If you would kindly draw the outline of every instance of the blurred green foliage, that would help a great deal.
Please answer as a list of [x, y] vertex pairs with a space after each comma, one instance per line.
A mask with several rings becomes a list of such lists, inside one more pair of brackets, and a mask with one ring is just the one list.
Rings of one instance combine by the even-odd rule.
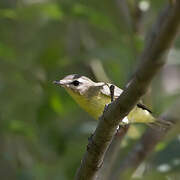
[[[164, 4], [164, 1], [143, 1], [149, 4], [149, 8], [146, 12], [139, 8], [142, 0], [136, 1], [128, 0], [129, 13], [124, 6], [118, 5], [116, 1], [102, 1], [44, 0], [0, 0], [0, 7], [0, 123], [0, 177], [4, 180], [29, 180], [33, 179], [42, 180], [56, 179], [66, 180], [73, 179], [75, 172], [86, 149], [87, 140], [96, 125], [89, 115], [82, 111], [66, 93], [63, 89], [58, 88], [53, 85], [52, 81], [63, 77], [68, 74], [77, 73], [88, 76], [95, 80], [97, 72], [89, 64], [94, 60], [98, 61], [103, 67], [109, 78], [119, 86], [123, 88], [132, 75], [135, 68], [136, 60], [143, 48], [145, 35], [159, 11]], [[177, 86], [180, 75], [180, 64], [169, 61], [169, 65], [158, 76], [154, 82], [150, 92], [145, 99], [147, 104], [153, 108], [156, 114], [162, 113], [180, 94], [179, 87]], [[176, 157], [179, 150], [179, 146], [170, 145], [175, 149], [167, 151], [169, 142], [163, 141], [155, 153], [161, 160], [166, 158], [168, 153], [172, 155], [172, 162], [177, 162], [171, 168], [171, 172], [159, 175], [158, 170], [151, 170], [152, 174], [148, 175], [147, 178], [152, 177], [179, 177], [179, 167], [180, 157]], [[130, 149], [137, 139], [133, 139], [130, 133], [120, 153], [124, 154]], [[160, 166], [161, 161], [157, 163], [150, 159], [147, 163], [150, 163], [153, 167]], [[168, 90], [168, 83], [176, 82], [173, 90]], [[138, 127], [139, 131], [138, 138], [144, 130], [145, 126]], [[175, 48], [179, 56], [179, 41], [178, 39]], [[170, 72], [169, 66], [172, 74], [167, 80], [165, 74]], [[104, 74], [97, 80], [103, 80]], [[178, 139], [176, 145], [180, 143]]]

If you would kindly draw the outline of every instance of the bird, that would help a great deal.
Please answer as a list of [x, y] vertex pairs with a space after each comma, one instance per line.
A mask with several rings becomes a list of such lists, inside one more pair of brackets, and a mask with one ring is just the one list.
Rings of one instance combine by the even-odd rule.
[[[83, 109], [88, 113], [95, 119], [98, 119], [102, 114], [106, 105], [112, 102], [112, 94], [110, 88], [112, 85], [114, 88], [113, 95], [114, 99], [118, 98], [121, 94], [124, 91], [115, 85], [109, 83], [101, 82], [95, 82], [90, 79], [90, 78], [76, 74], [66, 75], [63, 79], [53, 81], [53, 83], [64, 88], [69, 94], [76, 102]], [[148, 109], [145, 105], [141, 103], [137, 103], [137, 104], [130, 112], [122, 121], [122, 124], [139, 123], [143, 123], [147, 124], [154, 123], [157, 121], [152, 114], [152, 111]]]

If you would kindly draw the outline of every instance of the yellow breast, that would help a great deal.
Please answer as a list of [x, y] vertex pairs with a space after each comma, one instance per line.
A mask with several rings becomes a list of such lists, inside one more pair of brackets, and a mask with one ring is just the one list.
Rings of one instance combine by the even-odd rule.
[[74, 91], [67, 90], [67, 91], [80, 106], [87, 112], [96, 119], [100, 118], [99, 117], [102, 113], [106, 104], [110, 103], [111, 100], [110, 97], [106, 96], [101, 93], [99, 93], [96, 95], [90, 97], [90, 98], [84, 95], [82, 95], [72, 92]]

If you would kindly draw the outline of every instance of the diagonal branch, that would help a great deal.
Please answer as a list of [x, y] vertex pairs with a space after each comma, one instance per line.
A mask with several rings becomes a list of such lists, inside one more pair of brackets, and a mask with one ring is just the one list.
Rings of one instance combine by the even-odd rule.
[[87, 151], [84, 156], [79, 169], [76, 175], [76, 180], [92, 180], [96, 178], [96, 174], [102, 164], [104, 157], [106, 151], [111, 142], [114, 135], [117, 127], [120, 122], [132, 109], [138, 101], [142, 95], [144, 95], [149, 85], [156, 74], [161, 68], [165, 63], [165, 58], [167, 54], [169, 49], [174, 41], [179, 28], [180, 20], [180, 1], [178, 0], [172, 5], [168, 5], [163, 11], [152, 29], [148, 42], [140, 59], [140, 64], [133, 78], [126, 89], [123, 92], [118, 99], [117, 99], [106, 108], [105, 109], [103, 114], [100, 118], [99, 123], [91, 140], [88, 145]]

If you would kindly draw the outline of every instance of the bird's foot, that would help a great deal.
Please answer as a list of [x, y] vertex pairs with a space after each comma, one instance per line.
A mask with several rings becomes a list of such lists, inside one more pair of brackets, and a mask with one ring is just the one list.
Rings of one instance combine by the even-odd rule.
[[121, 124], [123, 125], [119, 125], [117, 128], [116, 134], [114, 135], [119, 136], [120, 136], [126, 133], [129, 127], [129, 124]]

